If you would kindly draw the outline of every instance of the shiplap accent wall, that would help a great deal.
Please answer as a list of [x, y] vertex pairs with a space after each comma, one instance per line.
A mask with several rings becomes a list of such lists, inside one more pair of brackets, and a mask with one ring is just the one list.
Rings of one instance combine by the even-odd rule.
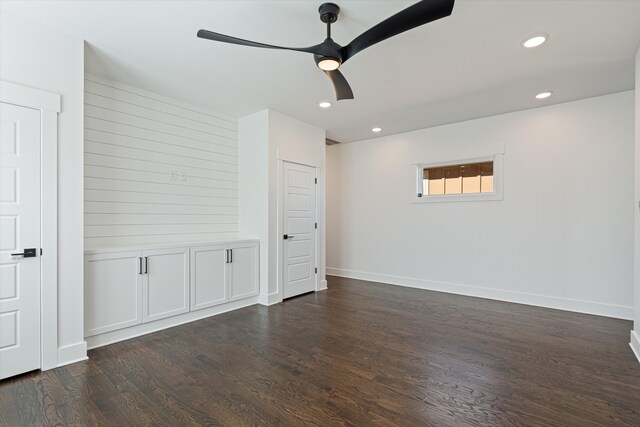
[[131, 244], [198, 241], [232, 237], [238, 232], [238, 163], [237, 120], [168, 98], [95, 76], [87, 75], [85, 81], [85, 163], [84, 171], [85, 205], [85, 249]]

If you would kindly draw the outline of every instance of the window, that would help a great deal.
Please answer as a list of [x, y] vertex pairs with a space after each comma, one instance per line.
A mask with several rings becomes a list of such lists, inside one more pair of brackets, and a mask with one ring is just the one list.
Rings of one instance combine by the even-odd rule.
[[487, 193], [493, 193], [494, 189], [493, 170], [493, 161], [485, 161], [485, 162], [461, 164], [435, 167], [427, 167], [423, 168], [423, 185], [424, 195], [466, 194]]
[[502, 177], [504, 149], [499, 147], [477, 147], [449, 152], [431, 154], [432, 162], [416, 164], [416, 190], [413, 202], [429, 202], [502, 200]]

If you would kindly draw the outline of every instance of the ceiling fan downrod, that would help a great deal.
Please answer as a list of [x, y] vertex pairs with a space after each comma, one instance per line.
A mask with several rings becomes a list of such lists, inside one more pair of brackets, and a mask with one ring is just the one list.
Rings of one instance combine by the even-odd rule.
[[327, 72], [333, 71], [338, 69], [342, 63], [342, 47], [334, 42], [331, 37], [331, 24], [337, 21], [338, 16], [340, 9], [338, 5], [334, 3], [324, 3], [319, 8], [320, 20], [327, 24], [327, 37], [321, 45], [318, 45], [318, 51], [313, 55], [317, 66], [324, 71]]

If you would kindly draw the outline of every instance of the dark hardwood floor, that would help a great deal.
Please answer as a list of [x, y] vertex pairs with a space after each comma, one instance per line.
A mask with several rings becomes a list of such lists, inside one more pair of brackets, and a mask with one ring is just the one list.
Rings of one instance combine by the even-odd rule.
[[302, 296], [268, 308], [255, 306], [90, 351], [90, 360], [50, 371], [33, 373], [0, 382], [0, 424], [4, 426], [39, 425], [181, 426], [194, 425], [293, 425], [507, 426], [640, 426], [640, 366], [628, 345], [631, 322], [607, 318], [331, 277], [328, 292]]

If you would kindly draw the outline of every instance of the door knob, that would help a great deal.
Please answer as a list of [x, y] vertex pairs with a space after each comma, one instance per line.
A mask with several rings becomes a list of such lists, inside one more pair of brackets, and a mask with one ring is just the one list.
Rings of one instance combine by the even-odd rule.
[[11, 256], [21, 256], [25, 258], [34, 257], [36, 257], [36, 249], [34, 248], [27, 248], [29, 249], [24, 249], [22, 253], [12, 253]]
[[292, 235], [285, 234], [283, 237], [285, 240], [292, 239], [295, 237]]

